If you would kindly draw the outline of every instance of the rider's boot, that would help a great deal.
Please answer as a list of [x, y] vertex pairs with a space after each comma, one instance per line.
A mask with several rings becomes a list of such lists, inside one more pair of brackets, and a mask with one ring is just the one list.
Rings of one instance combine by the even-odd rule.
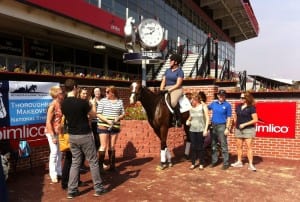
[[103, 165], [105, 156], [105, 151], [99, 151], [99, 168], [100, 174], [104, 174], [105, 172]]
[[116, 171], [115, 164], [115, 150], [108, 150], [109, 159], [110, 165], [109, 171]]
[[173, 119], [172, 121], [172, 125], [176, 127], [181, 127], [182, 125], [181, 121], [181, 117], [180, 108], [179, 110], [180, 106], [179, 105], [175, 105], [177, 106], [173, 109], [174, 111]]

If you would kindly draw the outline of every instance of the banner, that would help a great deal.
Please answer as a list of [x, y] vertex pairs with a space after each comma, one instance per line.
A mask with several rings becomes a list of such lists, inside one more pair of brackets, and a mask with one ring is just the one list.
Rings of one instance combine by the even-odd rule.
[[0, 81], [0, 139], [9, 139], [13, 140], [26, 139], [32, 142], [38, 142], [34, 144], [39, 144], [43, 143], [46, 139], [44, 135], [44, 130], [46, 121], [47, 109], [49, 104], [52, 100], [52, 98], [49, 94], [49, 89], [53, 86], [59, 85], [59, 83], [53, 82], [44, 82], [22, 81]]
[[257, 113], [259, 121], [256, 125], [256, 137], [281, 138], [295, 138], [296, 111], [296, 102], [258, 102], [256, 105]]

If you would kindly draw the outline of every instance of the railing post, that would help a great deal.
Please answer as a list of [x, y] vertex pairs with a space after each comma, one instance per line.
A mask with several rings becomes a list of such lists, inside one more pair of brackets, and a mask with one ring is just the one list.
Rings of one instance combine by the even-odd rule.
[[215, 63], [215, 78], [219, 77], [218, 76], [218, 40], [216, 40], [218, 39], [214, 40], [215, 48], [215, 53], [214, 57]]
[[207, 42], [207, 61], [205, 61], [209, 64], [207, 64], [208, 66], [207, 73], [206, 71], [207, 75], [210, 75], [211, 64], [210, 60], [211, 56], [211, 51], [212, 53], [211, 48], [211, 42], [212, 42], [211, 38], [211, 34], [209, 32]]

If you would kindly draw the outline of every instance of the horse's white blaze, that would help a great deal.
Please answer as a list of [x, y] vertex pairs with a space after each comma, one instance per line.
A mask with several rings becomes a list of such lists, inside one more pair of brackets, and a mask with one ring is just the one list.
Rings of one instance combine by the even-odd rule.
[[134, 102], [134, 94], [132, 93], [130, 97], [130, 104], [133, 104]]
[[137, 83], [135, 82], [133, 82], [132, 85], [132, 89], [130, 99], [130, 104], [133, 104], [134, 102], [134, 95], [135, 97]]

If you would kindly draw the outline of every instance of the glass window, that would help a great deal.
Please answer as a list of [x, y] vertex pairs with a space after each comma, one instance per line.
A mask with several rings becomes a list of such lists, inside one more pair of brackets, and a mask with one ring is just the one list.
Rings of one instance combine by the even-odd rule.
[[57, 76], [62, 76], [64, 71], [63, 72], [64, 68], [64, 64], [60, 63], [55, 63], [54, 66], [54, 74]]
[[52, 63], [48, 62], [40, 62], [40, 73], [46, 75], [52, 75], [53, 73], [53, 67]]
[[89, 53], [87, 51], [81, 50], [75, 50], [75, 64], [85, 66], [89, 66]]
[[27, 73], [34, 74], [39, 73], [38, 68], [38, 61], [30, 60], [26, 60], [25, 63], [25, 70]]
[[112, 5], [113, 1], [109, 0], [101, 0], [101, 8], [102, 8], [108, 11], [113, 12], [113, 6]]
[[90, 66], [94, 68], [100, 68], [104, 66], [103, 63], [104, 65], [104, 55], [96, 54], [92, 54], [91, 57], [91, 64]]
[[98, 0], [86, 0], [86, 2], [87, 2], [94, 5], [98, 7]]
[[126, 18], [126, 7], [123, 5], [119, 3], [115, 3], [115, 14], [120, 17], [124, 19]]
[[6, 58], [4, 56], [0, 56], [0, 72], [3, 71], [8, 71], [8, 69], [6, 63]]
[[53, 60], [56, 62], [60, 62], [69, 63], [73, 64], [74, 62], [74, 58], [73, 49], [68, 47], [64, 47], [56, 45], [55, 45], [53, 49]]
[[25, 70], [22, 65], [22, 59], [19, 57], [8, 57], [8, 70], [12, 72], [25, 72]]

